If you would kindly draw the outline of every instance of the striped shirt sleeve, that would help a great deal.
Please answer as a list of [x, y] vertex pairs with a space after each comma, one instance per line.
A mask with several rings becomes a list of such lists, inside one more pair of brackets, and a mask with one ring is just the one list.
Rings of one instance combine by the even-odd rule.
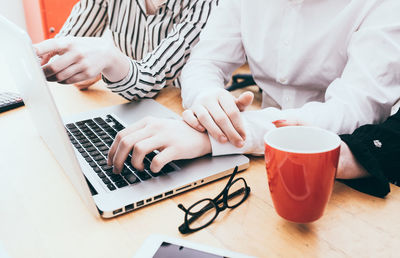
[[57, 37], [73, 36], [82, 37], [101, 36], [106, 28], [108, 18], [107, 13], [107, 0], [80, 0], [73, 8], [70, 15], [60, 31], [56, 36]]
[[183, 16], [180, 23], [176, 24], [165, 39], [163, 39], [157, 47], [143, 58], [143, 60], [137, 61], [131, 59], [131, 64], [130, 71], [124, 79], [118, 82], [112, 83], [103, 78], [112, 92], [116, 93], [129, 100], [134, 100], [142, 98], [149, 98], [155, 96], [164, 86], [169, 85], [175, 80], [175, 84], [179, 86], [179, 81], [177, 79], [190, 54], [191, 49], [198, 42], [200, 32], [206, 23], [212, 8], [218, 3], [214, 0], [199, 0], [195, 1], [189, 1], [190, 5], [187, 12]]

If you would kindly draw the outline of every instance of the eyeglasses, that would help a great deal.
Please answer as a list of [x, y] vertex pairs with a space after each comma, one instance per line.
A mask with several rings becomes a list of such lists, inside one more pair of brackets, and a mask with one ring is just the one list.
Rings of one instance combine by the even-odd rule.
[[250, 192], [250, 187], [248, 187], [244, 178], [240, 177], [233, 180], [238, 171], [238, 167], [236, 166], [227, 183], [222, 192], [213, 199], [207, 198], [200, 200], [192, 205], [187, 210], [181, 203], [177, 206], [185, 212], [184, 223], [177, 228], [183, 234], [191, 233], [204, 228], [211, 224], [216, 218], [220, 212], [228, 208], [232, 209], [237, 207], [246, 200]]

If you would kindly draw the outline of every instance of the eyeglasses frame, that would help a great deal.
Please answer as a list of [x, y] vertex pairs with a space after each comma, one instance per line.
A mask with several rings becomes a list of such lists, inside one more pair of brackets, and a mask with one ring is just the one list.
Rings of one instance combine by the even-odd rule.
[[[198, 201], [193, 204], [187, 209], [181, 204], [178, 204], [178, 208], [179, 208], [185, 212], [184, 223], [179, 226], [180, 233], [184, 234], [191, 233], [195, 232], [204, 228], [211, 224], [221, 212], [227, 208], [233, 209], [237, 207], [245, 201], [250, 193], [251, 190], [246, 181], [242, 176], [233, 180], [238, 172], [238, 167], [236, 166], [223, 190], [213, 199], [209, 198], [205, 198]], [[203, 225], [197, 228], [193, 229], [189, 227], [189, 223], [191, 223], [211, 208], [215, 208], [216, 212], [214, 216], [210, 221]], [[228, 206], [228, 200], [238, 195], [243, 193], [243, 189], [245, 191], [245, 195], [241, 201], [236, 204], [232, 206]], [[240, 180], [243, 180], [244, 187], [228, 195], [229, 189], [233, 185]], [[200, 210], [194, 213], [190, 212], [191, 209], [200, 203], [206, 201], [208, 201], [209, 204], [204, 207]], [[193, 217], [188, 218], [189, 214]], [[221, 202], [224, 205], [220, 206]]]

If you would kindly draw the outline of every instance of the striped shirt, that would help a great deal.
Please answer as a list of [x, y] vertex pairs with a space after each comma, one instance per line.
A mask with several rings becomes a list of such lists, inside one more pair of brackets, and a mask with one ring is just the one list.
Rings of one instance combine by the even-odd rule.
[[145, 0], [82, 0], [74, 6], [70, 15], [57, 37], [69, 36], [85, 37], [102, 36], [106, 29], [110, 30], [115, 44], [122, 52], [130, 58], [130, 69], [128, 75], [118, 82], [111, 82], [102, 77], [110, 90], [129, 100], [155, 96], [164, 86], [169, 85], [180, 87], [179, 75], [190, 54], [192, 47], [198, 42], [200, 32], [205, 25], [213, 7], [217, 5], [219, 0], [169, 0], [158, 8], [153, 16], [146, 14], [146, 7]]

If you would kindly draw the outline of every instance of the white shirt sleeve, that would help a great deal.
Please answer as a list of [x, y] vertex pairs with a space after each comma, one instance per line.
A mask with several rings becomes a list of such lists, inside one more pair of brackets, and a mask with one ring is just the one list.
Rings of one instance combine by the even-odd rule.
[[244, 49], [243, 48], [240, 30], [240, 13], [239, 15], [241, 1], [237, 0], [221, 0], [218, 5], [213, 11], [206, 26], [200, 35], [200, 41], [191, 52], [191, 56], [183, 69], [181, 77], [183, 106], [189, 108], [192, 104], [194, 100], [200, 93], [210, 89], [221, 88], [228, 82], [233, 71], [246, 61]]

